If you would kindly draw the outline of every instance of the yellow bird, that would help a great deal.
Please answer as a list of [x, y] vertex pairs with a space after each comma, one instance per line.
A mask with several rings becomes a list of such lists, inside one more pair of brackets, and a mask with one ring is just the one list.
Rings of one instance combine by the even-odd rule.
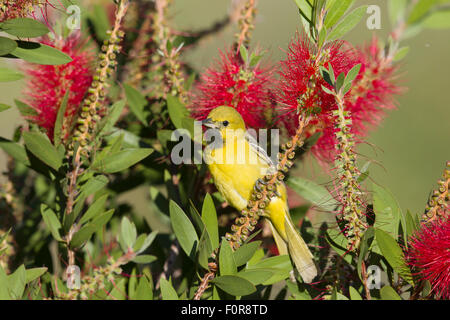
[[[202, 124], [213, 129], [220, 139], [210, 144], [205, 148], [205, 158], [217, 188], [227, 201], [231, 205], [240, 211], [246, 208], [256, 183], [267, 174], [276, 172], [276, 168], [267, 154], [246, 131], [245, 122], [239, 113], [233, 107], [221, 106], [212, 110]], [[304, 282], [309, 283], [317, 276], [317, 270], [313, 261], [313, 257], [306, 244], [296, 229], [289, 214], [285, 184], [279, 183], [276, 194], [270, 201], [265, 210], [264, 216], [269, 219], [271, 229], [280, 254], [289, 254]]]

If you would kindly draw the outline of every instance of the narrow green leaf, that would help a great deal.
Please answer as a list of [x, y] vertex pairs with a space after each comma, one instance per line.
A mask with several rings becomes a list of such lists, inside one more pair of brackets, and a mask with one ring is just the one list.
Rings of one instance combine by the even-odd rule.
[[222, 276], [229, 275], [233, 275], [237, 273], [237, 269], [236, 264], [234, 258], [233, 251], [231, 247], [229, 242], [223, 238], [219, 253], [219, 259], [220, 275]]
[[249, 281], [239, 276], [228, 275], [224, 275], [216, 278], [211, 281], [218, 287], [224, 291], [234, 296], [245, 296], [253, 293], [256, 291], [256, 287]]
[[363, 300], [360, 294], [359, 293], [354, 287], [350, 286], [349, 288], [350, 300]]
[[121, 224], [121, 234], [122, 238], [124, 241], [127, 248], [132, 248], [136, 240], [137, 236], [137, 232], [136, 227], [127, 217], [123, 217]]
[[30, 18], [16, 18], [7, 20], [1, 24], [1, 30], [11, 35], [16, 36], [20, 38], [33, 38], [42, 36], [46, 35], [49, 31], [48, 27], [44, 24], [37, 20]]
[[132, 259], [132, 261], [138, 264], [148, 264], [152, 262], [157, 260], [157, 257], [152, 255], [139, 255]]
[[394, 270], [405, 280], [410, 284], [414, 285], [414, 283], [411, 272], [405, 260], [404, 254], [402, 250], [398, 244], [393, 237], [383, 230], [379, 229], [375, 229], [375, 237], [378, 245], [383, 255]]
[[93, 170], [105, 173], [114, 173], [119, 172], [125, 170], [139, 162], [149, 156], [154, 150], [150, 148], [128, 148], [122, 150], [103, 159], [94, 161], [92, 168]]
[[353, 67], [352, 68], [347, 74], [345, 78], [345, 83], [351, 83], [358, 75], [361, 68], [361, 64], [358, 64]]
[[185, 118], [189, 118], [189, 112], [185, 106], [177, 97], [169, 95], [168, 97], [167, 95], [167, 105], [170, 118], [175, 128], [180, 129], [188, 129], [183, 126], [183, 119]]
[[135, 293], [132, 299], [137, 300], [152, 300], [153, 298], [153, 289], [148, 279], [144, 276], [142, 277], [141, 277], [137, 288]]
[[261, 245], [261, 241], [254, 241], [247, 244], [245, 244], [239, 248], [234, 252], [234, 258], [235, 262], [238, 267], [247, 263], [253, 256], [260, 246]]
[[21, 145], [17, 143], [0, 137], [0, 148], [4, 151], [10, 156], [14, 159], [22, 163], [27, 166], [30, 166], [30, 162], [27, 155], [25, 148]]
[[42, 133], [38, 132], [24, 132], [23, 136], [27, 149], [32, 153], [39, 159], [52, 168], [57, 171], [62, 164], [62, 158], [55, 147], [51, 143], [48, 139], [47, 136]]
[[366, 13], [367, 6], [363, 6], [355, 9], [350, 13], [331, 31], [328, 38], [329, 41], [333, 41], [337, 39], [340, 39], [355, 27], [359, 23]]
[[16, 105], [19, 110], [20, 114], [26, 118], [32, 116], [36, 116], [40, 114], [35, 110], [35, 109], [21, 101], [17, 100], [14, 100]]
[[124, 84], [125, 92], [130, 109], [136, 117], [142, 124], [147, 125], [147, 121], [145, 116], [144, 109], [147, 104], [147, 100], [146, 99], [139, 91], [127, 84]]
[[[13, 40], [9, 38], [4, 37], [0, 37], [0, 56], [6, 55], [10, 53], [16, 49], [17, 45], [16, 41]], [[0, 79], [2, 79], [6, 76], [2, 73], [7, 72], [8, 72], [9, 69], [5, 69], [6, 70], [5, 72], [4, 68], [0, 68]], [[0, 80], [3, 81], [15, 81], [13, 80]], [[17, 80], [19, 79], [14, 79]]]
[[179, 298], [175, 290], [170, 282], [163, 278], [160, 279], [160, 284], [162, 299], [165, 300], [179, 300]]
[[394, 289], [390, 286], [386, 285], [387, 286], [382, 287], [380, 291], [380, 295], [382, 300], [402, 300], [402, 299]]
[[145, 238], [144, 242], [140, 245], [136, 247], [136, 243], [135, 246], [134, 251], [138, 254], [144, 251], [152, 244], [158, 233], [158, 231], [156, 230], [152, 232], [147, 236], [143, 235], [145, 236]]
[[113, 104], [108, 110], [108, 114], [101, 121], [98, 129], [101, 135], [107, 134], [111, 132], [114, 126], [118, 120], [119, 119], [124, 107], [126, 104], [125, 100], [120, 100]]
[[114, 212], [114, 209], [112, 209], [100, 215], [92, 221], [84, 226], [74, 235], [70, 244], [71, 247], [74, 248], [80, 247], [82, 244], [89, 240], [94, 233], [101, 230], [101, 229], [111, 218]]
[[51, 232], [54, 238], [58, 241], [62, 241], [62, 239], [60, 235], [59, 230], [62, 226], [54, 211], [46, 205], [45, 204], [41, 204], [41, 214], [45, 223], [47, 227]]
[[68, 90], [67, 90], [63, 98], [61, 105], [60, 105], [58, 110], [54, 128], [54, 136], [53, 140], [55, 144], [55, 146], [58, 146], [61, 142], [63, 137], [62, 136], [62, 131], [64, 118], [66, 111], [68, 100], [69, 95], [70, 91]]
[[207, 193], [204, 199], [202, 210], [202, 220], [207, 230], [210, 237], [212, 249], [218, 248], [219, 244], [219, 240], [218, 221], [216, 211], [213, 200], [209, 193]]
[[428, 13], [431, 8], [435, 3], [435, 1], [433, 0], [418, 0], [411, 11], [411, 12], [408, 19], [408, 24], [412, 24], [418, 21]]
[[24, 265], [21, 265], [16, 271], [8, 276], [8, 285], [9, 293], [12, 299], [17, 299], [15, 300], [21, 299], [26, 285], [26, 271]]
[[23, 74], [15, 70], [7, 69], [9, 68], [0, 68], [0, 82], [9, 82], [19, 80], [23, 78], [24, 77]]
[[389, 1], [387, 2], [388, 6], [389, 16], [390, 17], [391, 25], [396, 25], [397, 23], [404, 15], [408, 0], [396, 0], [394, 1]]
[[199, 240], [194, 227], [189, 219], [181, 208], [172, 200], [170, 200], [169, 208], [170, 216], [172, 227], [177, 238], [182, 248], [189, 257], [193, 258], [195, 255], [198, 246]]
[[399, 49], [398, 49], [393, 59], [395, 61], [399, 61], [403, 59], [407, 55], [409, 51], [409, 47], [403, 47]]
[[336, 81], [336, 91], [339, 92], [342, 87], [344, 83], [345, 78], [345, 74], [344, 73], [340, 73], [338, 76], [337, 80]]
[[106, 186], [109, 181], [107, 177], [103, 175], [98, 175], [91, 178], [80, 188], [81, 193], [85, 196], [88, 196], [93, 194], [102, 189]]
[[71, 57], [57, 49], [54, 48], [47, 45], [35, 42], [18, 41], [18, 47], [10, 53], [16, 57], [24, 60], [31, 63], [35, 63], [43, 65], [59, 65], [68, 63], [73, 61]]
[[6, 111], [7, 110], [11, 108], [11, 106], [5, 104], [1, 104], [0, 102], [0, 112]]
[[126, 279], [120, 279], [119, 281], [114, 284], [113, 288], [110, 293], [109, 292], [108, 298], [114, 300], [125, 300], [126, 298], [126, 296], [125, 291], [126, 293], [125, 287]]
[[47, 272], [48, 268], [44, 267], [40, 267], [42, 268], [35, 268], [27, 269], [26, 272], [26, 283], [29, 283], [36, 279], [40, 277], [46, 272]]
[[450, 9], [446, 9], [448, 10], [442, 10], [431, 13], [430, 15], [426, 17], [422, 23], [422, 26], [429, 29], [446, 29], [450, 28]]
[[398, 228], [402, 214], [399, 204], [390, 191], [374, 183], [373, 186], [373, 204], [376, 218], [374, 226], [376, 228], [381, 229], [387, 232], [394, 237], [398, 237]]
[[240, 55], [244, 63], [247, 63], [249, 58], [248, 55], [248, 51], [246, 47], [244, 46], [246, 45], [241, 45], [240, 48]]
[[291, 176], [287, 181], [287, 185], [295, 191], [295, 192], [306, 200], [319, 207], [327, 211], [334, 211], [337, 204], [335, 200], [330, 193], [325, 187], [318, 184], [312, 181], [303, 178]]
[[1, 264], [0, 265], [0, 300], [10, 300], [11, 298], [8, 288], [8, 277]]
[[275, 271], [271, 269], [264, 269], [260, 268], [262, 269], [254, 269], [250, 270], [246, 269], [239, 272], [237, 275], [251, 282], [255, 286], [263, 283], [269, 279], [274, 275]]
[[331, 7], [328, 11], [325, 20], [325, 25], [327, 29], [331, 29], [340, 19], [350, 7], [351, 7], [355, 0], [338, 0], [340, 1], [335, 1]]
[[106, 194], [100, 197], [91, 204], [86, 212], [82, 217], [79, 222], [80, 225], [85, 223], [94, 218], [103, 210], [105, 204], [108, 197], [108, 194]]

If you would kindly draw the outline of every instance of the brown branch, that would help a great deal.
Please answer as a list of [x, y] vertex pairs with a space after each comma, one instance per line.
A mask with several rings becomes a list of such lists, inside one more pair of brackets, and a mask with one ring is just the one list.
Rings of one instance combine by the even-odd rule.
[[238, 53], [242, 44], [247, 46], [250, 40], [251, 30], [254, 28], [253, 21], [256, 14], [256, 0], [248, 0], [245, 4], [241, 12], [241, 16], [238, 22], [240, 30], [239, 34], [237, 34], [237, 51]]

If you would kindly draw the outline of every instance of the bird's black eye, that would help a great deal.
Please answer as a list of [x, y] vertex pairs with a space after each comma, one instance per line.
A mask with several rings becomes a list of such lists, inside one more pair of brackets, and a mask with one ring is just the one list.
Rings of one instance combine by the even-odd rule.
[[223, 126], [226, 127], [229, 125], [229, 121], [225, 120], [224, 122], [223, 120]]

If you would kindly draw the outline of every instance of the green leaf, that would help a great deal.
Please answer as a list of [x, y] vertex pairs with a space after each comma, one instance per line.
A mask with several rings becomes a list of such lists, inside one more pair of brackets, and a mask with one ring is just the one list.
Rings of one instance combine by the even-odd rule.
[[125, 300], [126, 298], [126, 293], [125, 287], [126, 279], [120, 279], [118, 282], [114, 283], [113, 289], [111, 291], [108, 296], [109, 299], [116, 300]]
[[338, 76], [337, 80], [336, 81], [336, 91], [339, 92], [342, 87], [344, 83], [345, 78], [345, 74], [344, 73], [340, 73]]
[[333, 41], [337, 39], [341, 39], [341, 38], [355, 27], [359, 23], [366, 13], [367, 6], [363, 6], [355, 9], [344, 18], [330, 33], [328, 39], [329, 41]]
[[42, 268], [35, 268], [27, 269], [26, 272], [26, 283], [29, 283], [35, 280], [40, 277], [46, 272], [47, 272], [48, 268], [44, 267], [40, 267]]
[[82, 195], [87, 196], [91, 195], [102, 189], [107, 185], [108, 181], [109, 181], [107, 177], [103, 175], [98, 175], [91, 178], [80, 188]]
[[24, 132], [23, 136], [25, 143], [26, 148], [38, 158], [50, 167], [57, 171], [62, 164], [62, 158], [57, 150], [51, 143], [48, 139], [46, 135], [40, 132]]
[[327, 211], [334, 211], [337, 204], [335, 200], [330, 193], [326, 188], [312, 181], [303, 178], [291, 176], [287, 181], [287, 185], [295, 191], [295, 192], [306, 200], [319, 207]]
[[402, 299], [394, 289], [390, 286], [386, 285], [387, 286], [382, 287], [380, 291], [380, 295], [382, 300], [402, 300]]
[[373, 227], [369, 227], [363, 235], [362, 240], [361, 238], [360, 251], [358, 257], [358, 263], [357, 267], [358, 271], [358, 274], [362, 281], [362, 263], [366, 258], [367, 253], [368, 253], [372, 243], [375, 235], [374, 233], [374, 229]]
[[41, 214], [45, 223], [47, 227], [51, 232], [54, 238], [58, 241], [62, 241], [62, 239], [60, 235], [59, 230], [62, 226], [54, 211], [46, 205], [45, 204], [41, 204]]
[[147, 236], [145, 235], [145, 239], [142, 244], [142, 245], [137, 246], [137, 240], [134, 249], [134, 251], [138, 254], [144, 251], [152, 244], [158, 233], [158, 231], [156, 230], [152, 232]]
[[374, 227], [386, 231], [394, 237], [398, 237], [398, 228], [402, 214], [399, 204], [390, 191], [374, 183], [373, 186], [373, 203], [376, 220], [375, 221]]
[[63, 98], [61, 105], [60, 105], [58, 110], [54, 128], [54, 136], [53, 140], [56, 146], [60, 145], [61, 142], [63, 137], [62, 136], [62, 131], [64, 118], [66, 111], [69, 95], [70, 91], [68, 90], [67, 90]]
[[238, 267], [247, 263], [253, 256], [260, 246], [261, 245], [261, 241], [255, 241], [245, 244], [237, 249], [234, 253], [234, 258], [235, 262]]
[[363, 300], [360, 294], [359, 293], [354, 287], [350, 286], [349, 288], [350, 300]]
[[240, 271], [237, 275], [251, 282], [255, 286], [263, 283], [269, 279], [274, 275], [275, 271], [271, 269], [266, 269], [260, 268], [262, 269], [256, 269], [248, 270], [248, 269]]
[[[0, 56], [6, 55], [10, 53], [16, 49], [17, 47], [17, 42], [9, 38], [4, 37], [0, 37]], [[2, 79], [6, 76], [2, 73], [6, 72], [2, 70], [5, 68], [0, 68], [0, 79]], [[15, 81], [13, 80], [0, 80], [3, 81]], [[14, 79], [17, 80], [19, 79]]]
[[35, 63], [43, 65], [59, 65], [68, 63], [73, 61], [71, 57], [57, 49], [54, 48], [47, 45], [35, 42], [18, 41], [18, 47], [10, 53], [16, 57], [24, 60], [31, 63]]
[[126, 104], [125, 100], [120, 100], [113, 104], [108, 110], [108, 114], [101, 121], [98, 129], [101, 135], [107, 134], [111, 132], [114, 126], [118, 120], [119, 119], [124, 107]]
[[167, 98], [167, 106], [170, 118], [175, 128], [180, 129], [187, 129], [183, 123], [183, 119], [188, 118], [189, 118], [189, 112], [186, 107], [179, 99], [179, 98], [174, 96], [168, 95]]
[[205, 227], [203, 225], [203, 227], [198, 247], [198, 261], [200, 265], [201, 266], [207, 270], [209, 269], [208, 264], [208, 259], [210, 258], [213, 251], [209, 234]]
[[42, 36], [46, 35], [49, 31], [48, 27], [44, 24], [35, 19], [27, 18], [16, 18], [14, 19], [7, 20], [0, 25], [0, 29], [11, 35], [16, 36], [20, 38], [33, 38]]
[[139, 255], [132, 259], [132, 261], [138, 264], [148, 264], [152, 262], [157, 260], [157, 257], [152, 255]]
[[445, 10], [435, 11], [425, 18], [421, 25], [425, 27], [425, 28], [434, 29], [446, 29], [450, 28], [450, 9]]
[[407, 238], [408, 237], [412, 236], [419, 228], [420, 226], [420, 224], [418, 224], [409, 210], [407, 210], [405, 217], [405, 226]]
[[234, 296], [245, 296], [253, 293], [256, 291], [256, 287], [249, 281], [239, 276], [227, 275], [223, 275], [225, 276], [220, 276], [216, 278], [211, 281], [218, 287], [224, 291]]
[[213, 250], [219, 247], [219, 240], [218, 221], [216, 211], [213, 200], [209, 193], [207, 193], [204, 199], [202, 210], [202, 216], [201, 218], [208, 232], [210, 238], [211, 244]]
[[142, 276], [144, 277], [141, 277], [137, 288], [135, 293], [132, 299], [137, 300], [152, 300], [153, 298], [153, 290], [152, 286], [147, 278], [148, 277]]
[[411, 11], [411, 12], [408, 19], [408, 24], [412, 24], [418, 21], [428, 13], [431, 8], [435, 3], [435, 1], [433, 0], [418, 0]]
[[14, 159], [22, 163], [27, 166], [30, 166], [30, 162], [27, 155], [25, 148], [21, 145], [17, 143], [0, 137], [0, 148], [4, 151], [10, 156]]
[[244, 46], [246, 45], [241, 45], [240, 48], [240, 55], [242, 59], [245, 64], [247, 63], [249, 58], [248, 55], [248, 51], [246, 47]]
[[139, 91], [127, 84], [124, 84], [125, 91], [127, 99], [128, 104], [130, 108], [130, 109], [136, 117], [142, 124], [147, 125], [147, 123], [146, 118], [144, 113], [144, 109], [147, 104], [147, 100], [146, 99]]
[[233, 275], [237, 273], [237, 269], [236, 264], [234, 258], [233, 251], [231, 247], [229, 242], [225, 239], [223, 239], [222, 242], [219, 253], [219, 265], [220, 275], [222, 276], [229, 275]]
[[26, 118], [32, 116], [36, 116], [40, 114], [35, 110], [35, 109], [19, 100], [14, 100], [16, 105], [19, 110], [20, 114]]
[[99, 172], [108, 173], [114, 173], [119, 172], [125, 170], [139, 162], [149, 156], [154, 150], [150, 148], [128, 148], [120, 151], [109, 156], [104, 159], [97, 160], [92, 164], [92, 169]]
[[24, 265], [21, 265], [16, 271], [8, 276], [8, 284], [9, 294], [12, 299], [17, 299], [15, 300], [21, 299], [26, 285], [26, 271]]
[[327, 29], [331, 29], [340, 19], [350, 7], [351, 7], [355, 0], [341, 0], [339, 1], [335, 1], [331, 7], [328, 11], [325, 20], [325, 25]]
[[8, 288], [8, 277], [5, 272], [1, 264], [0, 265], [0, 300], [10, 300], [11, 298]]
[[114, 212], [114, 209], [112, 209], [102, 214], [96, 218], [91, 222], [82, 227], [73, 237], [69, 245], [73, 248], [79, 247], [85, 242], [89, 240], [93, 234], [101, 229], [111, 218]]
[[19, 80], [23, 78], [24, 77], [23, 74], [15, 70], [13, 70], [6, 68], [0, 68], [0, 82], [9, 82]]
[[1, 104], [0, 102], [0, 112], [6, 111], [7, 110], [11, 108], [11, 106], [5, 104]]
[[398, 244], [393, 237], [386, 232], [380, 229], [375, 229], [375, 238], [380, 249], [383, 255], [394, 270], [405, 280], [414, 286], [414, 282], [412, 277], [411, 272], [405, 260], [404, 254], [402, 250]]
[[163, 278], [160, 279], [160, 284], [162, 299], [165, 300], [179, 300], [179, 298], [175, 290], [170, 282]]
[[94, 218], [103, 210], [105, 204], [108, 197], [108, 194], [106, 194], [100, 197], [91, 204], [88, 209], [82, 217], [79, 222], [80, 225], [85, 223]]
[[358, 75], [361, 68], [361, 64], [358, 64], [353, 67], [352, 68], [347, 74], [344, 82], [345, 84], [353, 82], [353, 81]]
[[403, 59], [408, 53], [409, 51], [409, 47], [403, 47], [399, 49], [398, 49], [393, 59], [395, 61], [399, 61]]
[[169, 208], [170, 216], [172, 227], [177, 238], [182, 248], [189, 257], [193, 258], [195, 255], [198, 246], [199, 240], [194, 227], [189, 219], [181, 208], [172, 200], [170, 200]]
[[126, 248], [132, 248], [137, 238], [137, 232], [136, 227], [127, 217], [123, 217], [121, 225], [121, 234], [122, 238], [125, 242]]

